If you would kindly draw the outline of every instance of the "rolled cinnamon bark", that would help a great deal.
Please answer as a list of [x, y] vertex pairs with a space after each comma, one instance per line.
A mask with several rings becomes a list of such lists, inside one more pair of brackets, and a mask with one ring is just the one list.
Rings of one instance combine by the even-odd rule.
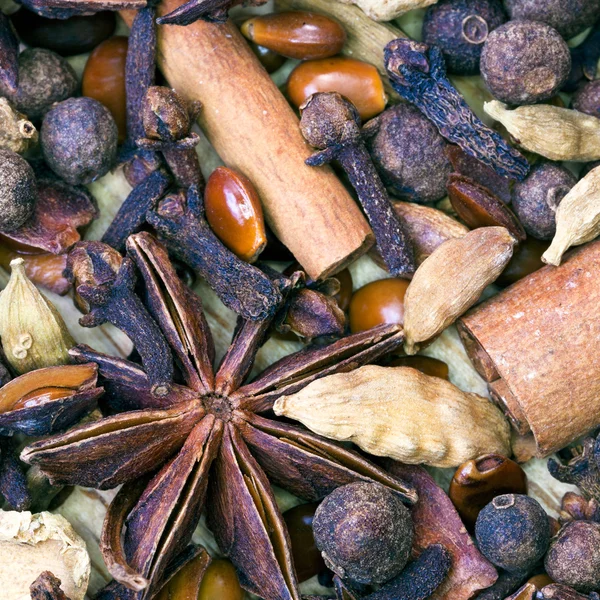
[[545, 456], [565, 446], [600, 425], [600, 241], [595, 241], [570, 254], [560, 267], [547, 266], [535, 272], [468, 312], [457, 324], [466, 349], [475, 367], [487, 382], [492, 397], [504, 411], [517, 431], [522, 435], [532, 432], [536, 442], [538, 456]]
[[[313, 152], [300, 134], [297, 116], [256, 58], [247, 43], [232, 23], [216, 24], [199, 21], [188, 26], [160, 26], [158, 30], [158, 63], [169, 84], [189, 101], [199, 100], [204, 104], [198, 122], [224, 162], [250, 178], [256, 187], [262, 200], [266, 218], [277, 237], [289, 248], [312, 279], [322, 278], [339, 270], [368, 250], [373, 243], [372, 232], [357, 205], [329, 167], [311, 168], [303, 163]], [[163, 0], [159, 12], [164, 15], [177, 7], [181, 0]], [[133, 14], [124, 12], [125, 21], [131, 24]]]

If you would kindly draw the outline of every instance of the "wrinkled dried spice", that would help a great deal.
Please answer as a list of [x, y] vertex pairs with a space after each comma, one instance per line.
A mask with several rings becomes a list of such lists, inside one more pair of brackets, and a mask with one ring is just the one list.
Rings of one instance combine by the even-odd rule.
[[[228, 10], [234, 6], [240, 4], [244, 0], [189, 0], [167, 15], [162, 16], [157, 19], [157, 23], [161, 25], [188, 25], [200, 19], [210, 22], [223, 23], [228, 19]], [[245, 0], [244, 4], [248, 6], [260, 6], [268, 0]]]
[[0, 13], [0, 86], [5, 89], [13, 93], [17, 91], [18, 81], [18, 70], [19, 42], [15, 34], [10, 21], [3, 13]]
[[562, 525], [575, 520], [583, 520], [600, 522], [600, 503], [593, 498], [588, 500], [578, 494], [571, 492], [566, 492], [561, 502], [561, 507], [559, 515], [559, 522]]
[[529, 169], [527, 161], [519, 152], [509, 146], [500, 135], [487, 127], [475, 116], [466, 102], [447, 79], [443, 57], [439, 48], [407, 39], [400, 39], [390, 42], [385, 49], [385, 64], [392, 86], [402, 97], [416, 106], [432, 121], [447, 140], [460, 146], [465, 152], [493, 168], [499, 175], [519, 180], [525, 177]]
[[57, 578], [49, 571], [45, 571], [30, 585], [31, 600], [69, 600], [60, 587], [61, 581]]
[[[414, 490], [352, 452], [294, 426], [266, 419], [254, 413], [270, 410], [276, 398], [303, 388], [312, 380], [371, 361], [400, 346], [403, 335], [394, 327], [384, 327], [343, 339], [328, 346], [302, 350], [277, 362], [249, 383], [244, 383], [270, 321], [244, 321], [216, 374], [213, 370], [214, 349], [199, 300], [180, 282], [164, 250], [149, 233], [134, 234], [128, 242], [129, 257], [117, 273], [121, 279], [127, 260], [135, 260], [145, 284], [148, 305], [177, 357], [186, 386], [173, 384], [166, 396], [155, 398], [148, 375], [135, 364], [80, 348], [74, 355], [97, 360], [110, 396], [128, 400], [130, 408], [139, 409], [108, 417], [27, 448], [22, 455], [29, 462], [38, 464], [51, 480], [107, 488], [126, 482], [109, 509], [102, 538], [103, 553], [110, 572], [118, 579], [99, 598], [121, 598], [126, 584], [138, 590], [137, 600], [149, 598], [160, 589], [173, 564], [181, 565], [190, 558], [188, 545], [207, 493], [208, 522], [220, 546], [236, 566], [243, 587], [269, 600], [298, 596], [287, 533], [266, 478], [308, 501], [317, 501], [341, 485], [355, 481], [376, 481], [391, 488], [409, 503], [417, 500]], [[108, 268], [107, 281], [115, 276]], [[209, 470], [212, 484], [206, 487]]]

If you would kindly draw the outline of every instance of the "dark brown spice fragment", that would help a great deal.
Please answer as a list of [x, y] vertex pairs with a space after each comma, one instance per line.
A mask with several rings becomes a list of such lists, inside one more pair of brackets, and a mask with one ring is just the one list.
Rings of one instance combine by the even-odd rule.
[[19, 76], [18, 72], [19, 68], [18, 62], [19, 54], [19, 41], [16, 36], [9, 18], [0, 11], [0, 89], [6, 90], [10, 93], [15, 93], [17, 89]]
[[13, 231], [23, 225], [30, 217], [34, 211], [37, 198], [36, 179], [32, 168], [20, 155], [8, 149], [0, 148], [0, 231], [6, 232]]
[[27, 484], [27, 479], [22, 465], [18, 457], [17, 446], [11, 438], [5, 437], [0, 437], [0, 493], [4, 499], [13, 510], [23, 511], [28, 510], [31, 504], [31, 499]]
[[496, 582], [488, 588], [484, 589], [481, 593], [477, 595], [477, 600], [504, 600], [524, 583], [529, 578], [529, 572], [511, 572], [500, 569]]
[[[241, 4], [244, 0], [190, 0], [166, 15], [162, 16], [157, 19], [157, 23], [161, 25], [188, 25], [200, 19], [210, 22], [223, 23], [228, 19], [228, 10], [237, 4]], [[246, 0], [244, 4], [252, 6], [260, 6], [268, 0]]]
[[583, 42], [574, 48], [570, 48], [571, 56], [571, 70], [568, 78], [563, 87], [563, 91], [570, 92], [574, 91], [580, 83], [582, 85], [595, 79], [598, 61], [600, 58], [600, 23], [597, 23]]
[[30, 585], [31, 600], [69, 600], [69, 599], [60, 588], [61, 581], [54, 576], [50, 571], [45, 571]]
[[561, 507], [559, 515], [559, 521], [562, 526], [574, 520], [586, 520], [600, 522], [600, 503], [593, 498], [588, 500], [580, 495], [573, 492], [566, 492], [561, 502]]

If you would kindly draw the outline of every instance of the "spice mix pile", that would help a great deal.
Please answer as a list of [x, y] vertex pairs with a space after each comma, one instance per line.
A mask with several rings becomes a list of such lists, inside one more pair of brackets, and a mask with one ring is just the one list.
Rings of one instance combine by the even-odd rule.
[[600, 240], [600, 0], [16, 0], [0, 1], [0, 366], [0, 596], [6, 600], [317, 600], [600, 600]]

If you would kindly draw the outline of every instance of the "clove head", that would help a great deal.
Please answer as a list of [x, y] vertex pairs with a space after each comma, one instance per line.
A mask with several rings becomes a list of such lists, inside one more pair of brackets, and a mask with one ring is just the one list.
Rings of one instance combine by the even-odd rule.
[[187, 104], [183, 98], [173, 90], [163, 86], [151, 86], [147, 92], [142, 105], [142, 117], [144, 129], [147, 137], [151, 139], [169, 142], [178, 140], [188, 135], [191, 125], [190, 115]]

